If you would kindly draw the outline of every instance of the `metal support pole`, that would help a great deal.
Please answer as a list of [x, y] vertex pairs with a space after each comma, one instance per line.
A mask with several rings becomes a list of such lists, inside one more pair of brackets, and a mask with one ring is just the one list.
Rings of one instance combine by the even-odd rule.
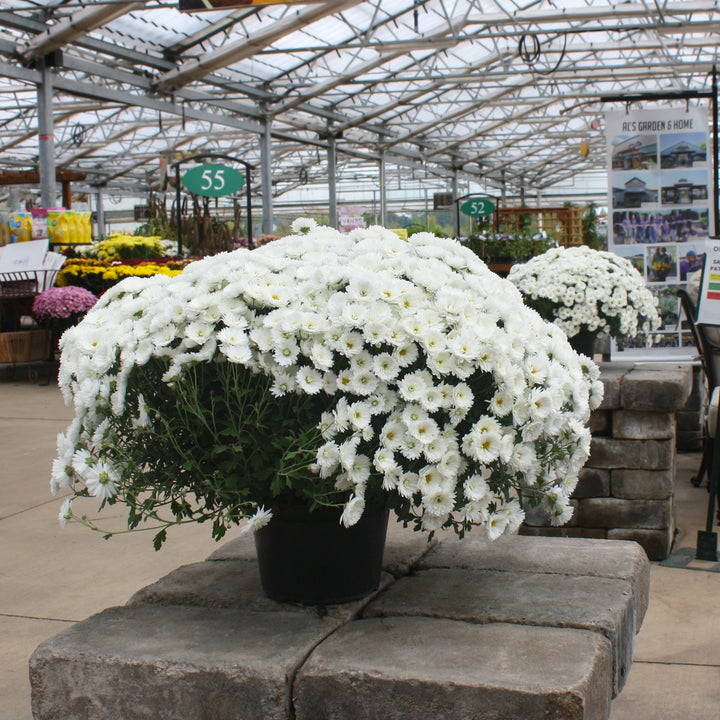
[[105, 223], [103, 202], [102, 195], [102, 191], [100, 187], [96, 187], [96, 227], [97, 239], [102, 238], [105, 234]]
[[182, 257], [182, 245], [181, 222], [181, 192], [180, 171], [180, 167], [179, 163], [175, 165], [175, 176], [176, 198], [176, 221], [177, 243], [177, 253], [178, 257]]
[[720, 185], [719, 179], [720, 175], [720, 157], [718, 119], [718, 94], [717, 71], [716, 66], [713, 66], [712, 77], [712, 106], [713, 128], [713, 175], [714, 219], [714, 235], [717, 237], [720, 230]]
[[720, 474], [720, 422], [717, 422], [715, 435], [712, 446], [712, 457], [711, 466], [708, 478], [708, 487], [709, 493], [706, 526], [705, 530], [697, 531], [696, 559], [718, 562], [718, 535], [713, 530], [715, 519], [715, 511], [718, 488], [718, 478]]
[[380, 226], [387, 227], [387, 206], [386, 183], [385, 150], [381, 150], [380, 153], [379, 167], [380, 203]]
[[458, 199], [459, 195], [458, 172], [456, 168], [452, 178], [452, 196], [453, 218], [453, 229], [454, 237], [459, 237], [460, 233], [460, 215]]
[[248, 247], [250, 250], [254, 249], [253, 232], [252, 205], [250, 166], [245, 164], [247, 177], [245, 185], [246, 199], [247, 231]]
[[40, 61], [41, 81], [37, 88], [38, 114], [39, 162], [40, 188], [41, 192], [41, 205], [45, 208], [55, 207], [57, 202], [53, 115], [52, 110], [52, 74], [44, 59]]
[[329, 204], [329, 222], [330, 226], [337, 229], [338, 225], [337, 191], [336, 180], [337, 161], [336, 148], [336, 137], [331, 134], [328, 138], [327, 159], [328, 157], [328, 182]]
[[273, 231], [272, 185], [272, 167], [271, 120], [270, 116], [266, 116], [264, 126], [264, 130], [261, 137], [261, 179], [263, 215], [262, 230], [264, 234], [271, 235]]

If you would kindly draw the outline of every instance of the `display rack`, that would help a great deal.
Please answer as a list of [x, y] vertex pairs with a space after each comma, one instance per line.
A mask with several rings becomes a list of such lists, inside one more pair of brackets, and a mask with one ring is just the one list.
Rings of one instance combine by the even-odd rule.
[[37, 270], [0, 273], [0, 365], [8, 365], [27, 364], [45, 361], [49, 358], [51, 338], [49, 330], [33, 328], [21, 330], [19, 317], [32, 314], [32, 304], [36, 295], [54, 284], [59, 268], [49, 270]]
[[500, 233], [517, 234], [523, 231], [523, 218], [527, 218], [528, 230], [530, 234], [543, 230], [556, 240], [560, 245], [567, 247], [582, 244], [582, 222], [583, 208], [566, 207], [540, 208], [518, 207], [519, 208], [504, 207], [498, 209], [498, 223]]
[[0, 300], [11, 298], [24, 298], [33, 297], [39, 293], [53, 286], [60, 268], [0, 273]]

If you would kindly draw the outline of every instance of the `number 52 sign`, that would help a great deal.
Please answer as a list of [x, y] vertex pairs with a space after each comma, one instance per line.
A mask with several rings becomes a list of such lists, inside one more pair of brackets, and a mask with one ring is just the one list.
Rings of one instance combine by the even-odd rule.
[[465, 202], [461, 205], [460, 209], [463, 214], [473, 217], [484, 217], [493, 213], [496, 207], [494, 202], [488, 198], [475, 197]]
[[191, 169], [182, 176], [182, 183], [188, 191], [198, 195], [209, 197], [218, 197], [230, 195], [241, 189], [244, 183], [244, 175], [233, 168], [220, 164], [202, 164]]

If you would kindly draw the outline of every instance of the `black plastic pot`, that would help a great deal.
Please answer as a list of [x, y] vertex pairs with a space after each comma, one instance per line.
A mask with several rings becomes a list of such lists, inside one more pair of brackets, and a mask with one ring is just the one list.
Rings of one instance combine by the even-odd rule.
[[577, 352], [587, 356], [593, 359], [596, 334], [586, 330], [583, 330], [574, 336], [569, 338], [569, 342], [572, 348]]
[[320, 508], [311, 513], [306, 507], [281, 508], [266, 525], [255, 532], [255, 542], [262, 586], [266, 595], [275, 601], [314, 605], [343, 603], [359, 599], [375, 591], [380, 581], [389, 513], [387, 509], [371, 505], [366, 508], [358, 523], [346, 529], [340, 522], [340, 509]]

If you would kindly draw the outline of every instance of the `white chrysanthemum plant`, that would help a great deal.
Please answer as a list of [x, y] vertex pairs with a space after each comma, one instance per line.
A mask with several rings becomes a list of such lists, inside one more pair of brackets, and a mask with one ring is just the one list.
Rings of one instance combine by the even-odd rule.
[[588, 333], [596, 336], [629, 337], [645, 336], [652, 345], [652, 332], [660, 327], [661, 319], [657, 309], [658, 301], [648, 288], [642, 275], [627, 259], [606, 251], [596, 251], [584, 245], [566, 248], [554, 248], [524, 263], [512, 267], [507, 278], [521, 291], [526, 303], [546, 319], [559, 327], [571, 338], [581, 333]]
[[456, 241], [421, 232], [405, 240], [379, 226], [343, 234], [304, 218], [293, 223], [291, 235], [254, 250], [241, 249], [196, 261], [176, 277], [129, 278], [110, 289], [80, 324], [63, 335], [59, 384], [76, 417], [59, 441], [51, 481], [53, 492], [70, 490], [59, 514], [63, 525], [71, 519], [100, 530], [77, 506], [127, 504], [130, 529], [156, 529], [155, 546], [160, 547], [170, 525], [210, 521], [215, 539], [244, 519], [252, 530], [263, 526], [282, 503], [339, 507], [340, 522], [352, 527], [370, 503], [382, 503], [408, 524], [428, 532], [453, 527], [460, 535], [477, 525], [492, 539], [517, 530], [524, 517], [523, 504], [542, 505], [560, 525], [573, 514], [569, 499], [589, 451], [590, 435], [585, 423], [603, 396], [598, 367], [572, 350], [563, 332], [523, 304], [520, 293]]

